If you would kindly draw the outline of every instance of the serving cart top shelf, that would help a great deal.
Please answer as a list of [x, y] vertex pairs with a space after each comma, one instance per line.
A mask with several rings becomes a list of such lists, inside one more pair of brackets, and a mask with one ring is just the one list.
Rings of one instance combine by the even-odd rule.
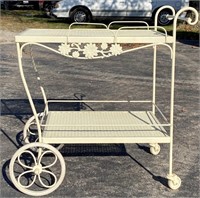
[[19, 34], [15, 37], [16, 42], [28, 42], [51, 43], [63, 43], [67, 42], [72, 43], [104, 43], [102, 42], [109, 43], [173, 43], [173, 37], [161, 32], [156, 30], [146, 29], [140, 30], [142, 29], [120, 29], [116, 30], [106, 29], [54, 29], [28, 29], [23, 32]]

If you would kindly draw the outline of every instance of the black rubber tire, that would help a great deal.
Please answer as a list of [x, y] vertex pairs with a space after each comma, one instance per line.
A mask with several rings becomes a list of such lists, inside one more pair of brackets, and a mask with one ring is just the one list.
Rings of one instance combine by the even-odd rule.
[[54, 6], [51, 2], [48, 2], [43, 5], [43, 9], [46, 13], [48, 17], [53, 18], [53, 19], [56, 18], [52, 13], [52, 8], [53, 10]]
[[88, 12], [90, 11], [86, 9], [81, 7], [79, 7], [75, 9], [71, 12], [70, 17], [71, 21], [74, 22], [90, 22], [92, 17], [91, 16], [90, 12]]
[[165, 26], [171, 24], [173, 20], [168, 20], [166, 17], [166, 15], [171, 15], [172, 14], [170, 10], [166, 9], [161, 11], [160, 12], [158, 16], [158, 25], [163, 26]]

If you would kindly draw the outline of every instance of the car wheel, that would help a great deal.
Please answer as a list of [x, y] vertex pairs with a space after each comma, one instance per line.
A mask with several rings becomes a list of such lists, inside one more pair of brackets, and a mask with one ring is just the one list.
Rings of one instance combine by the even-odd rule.
[[168, 17], [165, 16], [170, 15], [172, 14], [170, 10], [163, 10], [159, 13], [158, 18], [158, 24], [162, 26], [170, 25], [169, 24], [173, 21], [166, 18]]
[[87, 9], [80, 7], [81, 8], [77, 8], [71, 12], [70, 17], [71, 21], [74, 22], [90, 22], [91, 20], [91, 15], [89, 11]]
[[52, 13], [52, 9], [54, 8], [53, 4], [49, 2], [48, 2], [43, 5], [43, 9], [46, 13], [47, 16], [51, 18], [55, 18], [55, 17]]

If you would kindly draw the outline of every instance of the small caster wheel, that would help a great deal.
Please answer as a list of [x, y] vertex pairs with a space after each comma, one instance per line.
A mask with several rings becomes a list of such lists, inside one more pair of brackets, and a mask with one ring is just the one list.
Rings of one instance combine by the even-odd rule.
[[11, 159], [9, 167], [9, 172], [11, 180], [17, 189], [22, 192], [28, 195], [35, 196], [43, 196], [48, 194], [56, 190], [60, 185], [64, 179], [65, 174], [66, 170], [65, 163], [64, 159], [58, 150], [54, 147], [48, 144], [36, 142], [34, 143], [30, 143], [21, 147], [21, 148], [17, 150]]
[[168, 176], [168, 185], [171, 189], [175, 190], [179, 188], [181, 185], [181, 181], [180, 177], [179, 177], [175, 174], [170, 175], [172, 176]]
[[150, 153], [154, 155], [158, 155], [159, 154], [161, 149], [159, 144], [155, 143], [157, 144], [150, 144]]

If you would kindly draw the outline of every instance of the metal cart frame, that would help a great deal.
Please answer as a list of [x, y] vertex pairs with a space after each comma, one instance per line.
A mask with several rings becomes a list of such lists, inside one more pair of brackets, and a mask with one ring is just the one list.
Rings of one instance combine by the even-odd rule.
[[[134, 22], [137, 23], [142, 23], [146, 26], [138, 27], [127, 26], [114, 30], [110, 27], [117, 22], [113, 22], [107, 26], [103, 24], [98, 24], [104, 29], [79, 29], [73, 28], [77, 23], [71, 25], [68, 30], [48, 30], [30, 29], [16, 36], [19, 69], [23, 84], [33, 112], [33, 116], [28, 120], [24, 127], [23, 134], [26, 144], [16, 151], [11, 160], [9, 168], [10, 177], [17, 189], [26, 194], [34, 196], [42, 196], [50, 193], [57, 189], [64, 179], [65, 171], [65, 162], [62, 156], [58, 150], [65, 144], [74, 143], [150, 143], [150, 151], [153, 155], [157, 155], [160, 151], [160, 147], [158, 143], [166, 143], [170, 144], [169, 155], [169, 172], [167, 176], [168, 184], [171, 189], [178, 189], [181, 184], [181, 180], [172, 170], [173, 148], [173, 139], [174, 95], [175, 71], [176, 35], [176, 28], [178, 19], [183, 20], [192, 25], [196, 24], [198, 20], [198, 12], [193, 8], [188, 7], [181, 9], [177, 14], [171, 6], [164, 6], [157, 11], [155, 19], [155, 26], [150, 26], [144, 22]], [[152, 103], [152, 111], [123, 111], [119, 112], [95, 111], [71, 111], [55, 112], [49, 111], [48, 105], [53, 102], [61, 102], [55, 100], [48, 100], [45, 93], [44, 88], [40, 86], [44, 100], [45, 108], [41, 114], [37, 112], [25, 78], [22, 62], [23, 50], [27, 45], [37, 45], [64, 56], [72, 58], [85, 59], [96, 59], [119, 55], [125, 53], [149, 47], [154, 47], [153, 68], [153, 89], [152, 100], [148, 101], [128, 101], [124, 100], [120, 101], [99, 101], [81, 100], [81, 102], [90, 103], [90, 102], [105, 103], [109, 102], [116, 103], [123, 103], [127, 102], [134, 103]], [[172, 67], [171, 80], [170, 122], [169, 123], [163, 114], [156, 105], [156, 74], [157, 46], [160, 45], [167, 47], [171, 55], [171, 67]], [[173, 36], [168, 36], [166, 30], [162, 27], [157, 26], [158, 13], [163, 9], [171, 9], [172, 15], [167, 17], [173, 19]], [[142, 43], [146, 45], [130, 49], [124, 51], [120, 45], [124, 43]], [[37, 139], [32, 143], [28, 137], [31, 133], [31, 125], [37, 125]], [[42, 157], [50, 154], [55, 158], [51, 164], [45, 166], [42, 162]], [[51, 175], [53, 182], [47, 185], [42, 179], [41, 175], [43, 172]], [[192, 11], [196, 17], [193, 21], [189, 18], [181, 17], [181, 14], [186, 11]], [[49, 169], [59, 162], [60, 165], [59, 177]], [[15, 162], [22, 166], [23, 170], [16, 179], [15, 170]], [[36, 181], [37, 178], [43, 188], [40, 192], [31, 188]], [[32, 180], [26, 185], [22, 183], [22, 177], [31, 173]], [[158, 110], [166, 123], [161, 124], [155, 116], [155, 110]], [[32, 160], [31, 164], [23, 161], [27, 154]], [[58, 44], [58, 49], [55, 49], [45, 44], [50, 43]], [[77, 102], [77, 100], [63, 100], [62, 102]], [[57, 148], [49, 144], [59, 144]], [[164, 128], [169, 127], [169, 132]]]

